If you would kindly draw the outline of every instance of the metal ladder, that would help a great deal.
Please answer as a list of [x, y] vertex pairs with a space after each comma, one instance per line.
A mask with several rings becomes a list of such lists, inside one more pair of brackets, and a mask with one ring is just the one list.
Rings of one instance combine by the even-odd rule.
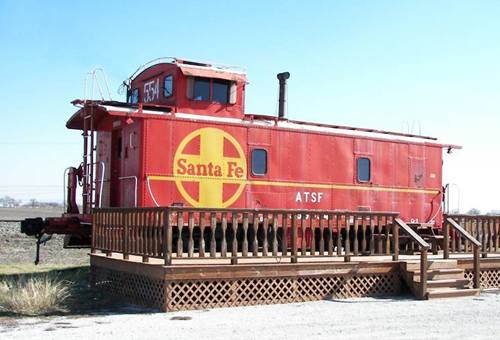
[[[104, 87], [111, 102], [112, 99], [106, 76], [102, 68], [97, 68], [88, 72], [84, 82], [84, 99], [89, 94], [89, 99], [85, 99], [85, 103], [83, 111], [83, 130], [82, 134], [83, 138], [83, 155], [82, 168], [83, 172], [82, 195], [83, 214], [89, 214], [96, 205], [101, 203], [101, 199], [94, 196], [97, 191], [97, 182], [95, 178], [96, 168], [95, 154], [97, 150], [96, 143], [96, 132], [94, 124], [94, 91], [97, 87], [101, 101], [105, 100], [103, 92], [103, 87], [100, 83], [100, 80], [104, 82]], [[101, 178], [101, 183], [100, 194], [102, 194], [102, 185], [103, 179]], [[104, 166], [101, 171], [103, 176], [105, 171]]]

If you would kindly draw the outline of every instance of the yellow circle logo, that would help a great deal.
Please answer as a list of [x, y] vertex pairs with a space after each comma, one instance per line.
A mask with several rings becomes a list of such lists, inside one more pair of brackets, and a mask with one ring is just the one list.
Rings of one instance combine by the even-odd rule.
[[232, 205], [241, 195], [246, 183], [247, 165], [244, 152], [237, 140], [231, 135], [223, 130], [215, 128], [202, 128], [192, 132], [183, 139], [179, 145], [174, 157], [173, 173], [176, 185], [182, 196], [194, 207], [226, 208]]

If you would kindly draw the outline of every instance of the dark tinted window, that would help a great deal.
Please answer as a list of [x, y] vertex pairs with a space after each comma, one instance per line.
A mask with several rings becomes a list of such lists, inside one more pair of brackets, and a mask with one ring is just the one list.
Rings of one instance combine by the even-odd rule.
[[122, 155], [122, 139], [120, 136], [116, 145], [117, 158], [119, 158], [120, 159]]
[[199, 101], [209, 101], [210, 97], [210, 80], [207, 79], [197, 78], [194, 81], [193, 95], [193, 99]]
[[229, 101], [229, 82], [225, 81], [214, 80], [213, 83], [213, 94], [212, 101], [217, 102], [224, 104], [227, 104]]
[[366, 158], [358, 158], [357, 163], [357, 178], [359, 182], [366, 182], [370, 181], [371, 173], [371, 168], [370, 159]]
[[139, 91], [136, 87], [136, 89], [131, 90], [129, 94], [129, 103], [133, 104], [137, 104], [139, 101]]
[[265, 175], [267, 172], [267, 151], [263, 149], [253, 149], [252, 152], [252, 174], [255, 175]]
[[172, 75], [169, 75], [164, 78], [164, 97], [170, 97], [173, 93], [173, 79]]

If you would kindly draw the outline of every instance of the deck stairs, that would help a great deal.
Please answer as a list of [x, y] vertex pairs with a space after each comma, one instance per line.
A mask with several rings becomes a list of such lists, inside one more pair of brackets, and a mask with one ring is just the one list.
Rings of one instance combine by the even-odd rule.
[[[458, 267], [456, 260], [429, 260], [427, 267], [427, 296], [423, 298], [432, 299], [472, 296], [476, 296], [480, 293], [479, 289], [469, 288], [469, 281], [464, 278], [464, 270]], [[420, 261], [405, 261], [400, 264], [403, 278], [414, 295], [418, 296], [420, 284]]]

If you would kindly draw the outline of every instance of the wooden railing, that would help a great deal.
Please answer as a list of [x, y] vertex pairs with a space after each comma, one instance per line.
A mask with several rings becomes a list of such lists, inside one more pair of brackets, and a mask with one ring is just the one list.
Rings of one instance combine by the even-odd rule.
[[409, 226], [403, 221], [399, 218], [395, 218], [395, 224], [418, 245], [420, 252], [420, 274], [419, 299], [427, 299], [427, 276], [428, 250], [430, 249], [430, 245], [423, 239]]
[[109, 254], [116, 252], [122, 253], [124, 258], [128, 259], [129, 255], [137, 255], [142, 256], [144, 261], [147, 261], [149, 257], [156, 258], [163, 258], [163, 240], [166, 210], [161, 208], [144, 208], [140, 209], [130, 208], [121, 208], [119, 209], [109, 208], [107, 209], [98, 209], [94, 210], [92, 234], [92, 251], [99, 250], [103, 251]]
[[481, 243], [475, 238], [451, 217], [445, 217], [443, 232], [444, 236], [444, 250], [443, 254], [444, 259], [448, 259], [450, 254], [450, 242], [451, 244], [452, 252], [463, 249], [466, 253], [470, 244], [472, 248], [473, 256], [473, 273], [474, 271], [473, 284], [474, 288], [480, 288], [480, 257]]
[[107, 208], [94, 210], [94, 216], [92, 238], [92, 252], [99, 250], [108, 253], [122, 253], [125, 259], [130, 255], [140, 255], [146, 263], [149, 258], [163, 258], [166, 265], [171, 265], [173, 259], [189, 258], [206, 259], [229, 259], [235, 265], [240, 259], [287, 258], [294, 264], [299, 258], [336, 256], [343, 257], [345, 261], [350, 261], [352, 256], [369, 255], [390, 255], [397, 261], [399, 254], [399, 228], [393, 221], [399, 214], [390, 212], [313, 211], [281, 210], [202, 209], [173, 207], [167, 208]]
[[[500, 216], [470, 215], [445, 215], [445, 224], [449, 217], [458, 224], [470, 235], [476, 240], [479, 241], [483, 257], [486, 257], [488, 253], [496, 253], [500, 252]], [[473, 245], [469, 239], [465, 237], [456, 234], [455, 228], [451, 228], [449, 231], [450, 242], [448, 244], [450, 249], [449, 251], [453, 253], [471, 253], [473, 250]]]

